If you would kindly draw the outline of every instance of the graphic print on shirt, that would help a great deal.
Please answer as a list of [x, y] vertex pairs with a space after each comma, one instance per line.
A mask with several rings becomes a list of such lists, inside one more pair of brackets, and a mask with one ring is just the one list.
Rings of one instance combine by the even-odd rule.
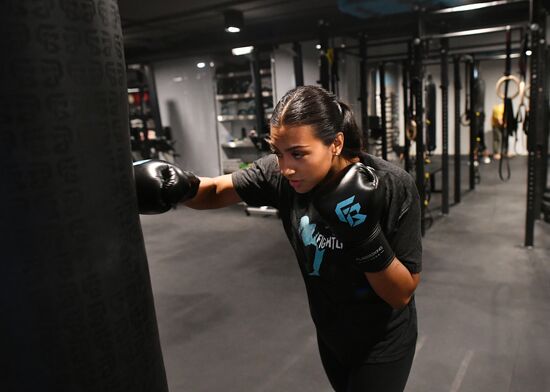
[[313, 271], [308, 274], [311, 276], [320, 276], [320, 270], [324, 257], [326, 248], [335, 249], [342, 249], [343, 247], [342, 243], [333, 236], [327, 238], [327, 237], [318, 232], [316, 234], [316, 229], [317, 225], [313, 223], [310, 223], [310, 219], [306, 214], [300, 218], [299, 232], [304, 246], [313, 246], [315, 250], [313, 265]]

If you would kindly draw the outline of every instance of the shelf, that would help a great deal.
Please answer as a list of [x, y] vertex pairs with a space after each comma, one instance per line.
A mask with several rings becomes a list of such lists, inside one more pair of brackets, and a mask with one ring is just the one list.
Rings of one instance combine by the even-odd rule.
[[218, 115], [217, 118], [218, 122], [241, 121], [254, 120], [256, 119], [256, 115]]
[[[248, 121], [255, 120], [257, 115], [251, 114], [248, 115], [218, 115], [217, 117], [217, 121], [220, 122], [241, 121]], [[268, 120], [272, 117], [272, 112], [270, 112], [265, 114], [266, 119]]]
[[[253, 99], [256, 95], [252, 93], [241, 93], [239, 94], [220, 94], [216, 95], [216, 100], [220, 101], [227, 100], [240, 100]], [[272, 97], [272, 93], [268, 91], [263, 91], [261, 95], [263, 96], [261, 97]]]
[[238, 140], [232, 141], [225, 143], [222, 144], [222, 148], [235, 149], [251, 149], [256, 150], [256, 146], [248, 139], [244, 139], [242, 140]]
[[[231, 72], [222, 74], [218, 74], [216, 75], [216, 79], [236, 78], [241, 77], [252, 77], [250, 71], [242, 71], [238, 72]], [[261, 69], [260, 71], [260, 75], [270, 75], [271, 73], [270, 69]]]
[[135, 93], [148, 92], [148, 88], [146, 87], [128, 87], [127, 90], [128, 94]]

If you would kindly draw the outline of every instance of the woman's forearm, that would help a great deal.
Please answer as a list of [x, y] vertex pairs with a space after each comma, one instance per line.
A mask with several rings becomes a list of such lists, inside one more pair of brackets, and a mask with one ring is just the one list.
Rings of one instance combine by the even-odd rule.
[[212, 209], [225, 207], [240, 202], [241, 199], [234, 188], [231, 175], [225, 175], [213, 178], [205, 177], [200, 177], [200, 184], [196, 196], [184, 203], [186, 206], [195, 209]]
[[385, 269], [379, 272], [365, 274], [371, 286], [378, 295], [391, 306], [396, 309], [402, 308], [408, 304], [419, 282], [420, 278], [420, 274], [411, 274], [407, 268], [395, 257], [390, 265]]

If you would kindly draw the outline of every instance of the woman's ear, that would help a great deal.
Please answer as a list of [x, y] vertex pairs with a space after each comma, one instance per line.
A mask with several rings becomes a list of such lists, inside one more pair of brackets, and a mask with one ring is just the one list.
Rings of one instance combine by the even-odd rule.
[[344, 145], [344, 136], [343, 132], [338, 132], [332, 144], [332, 151], [333, 155], [340, 155]]

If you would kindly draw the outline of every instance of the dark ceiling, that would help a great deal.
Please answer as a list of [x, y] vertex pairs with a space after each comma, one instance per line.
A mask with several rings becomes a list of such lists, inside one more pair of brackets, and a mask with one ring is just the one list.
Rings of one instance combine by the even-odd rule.
[[[203, 0], [118, 0], [125, 40], [126, 57], [129, 62], [146, 61], [191, 55], [228, 53], [231, 47], [254, 45], [271, 45], [288, 42], [318, 39], [319, 33], [319, 19], [329, 23], [331, 36], [353, 36], [363, 31], [367, 33], [370, 40], [397, 37], [413, 36], [418, 26], [414, 2], [403, 0]], [[494, 6], [472, 11], [436, 14], [432, 11], [450, 4], [480, 3], [485, 1], [435, 0], [423, 0], [425, 34], [440, 33], [443, 28], [452, 31], [527, 22], [529, 11], [529, 2], [520, 0], [490, 1]], [[229, 9], [243, 11], [245, 27], [240, 34], [225, 33], [223, 12]], [[342, 11], [345, 5], [368, 5], [361, 9], [360, 17]]]

